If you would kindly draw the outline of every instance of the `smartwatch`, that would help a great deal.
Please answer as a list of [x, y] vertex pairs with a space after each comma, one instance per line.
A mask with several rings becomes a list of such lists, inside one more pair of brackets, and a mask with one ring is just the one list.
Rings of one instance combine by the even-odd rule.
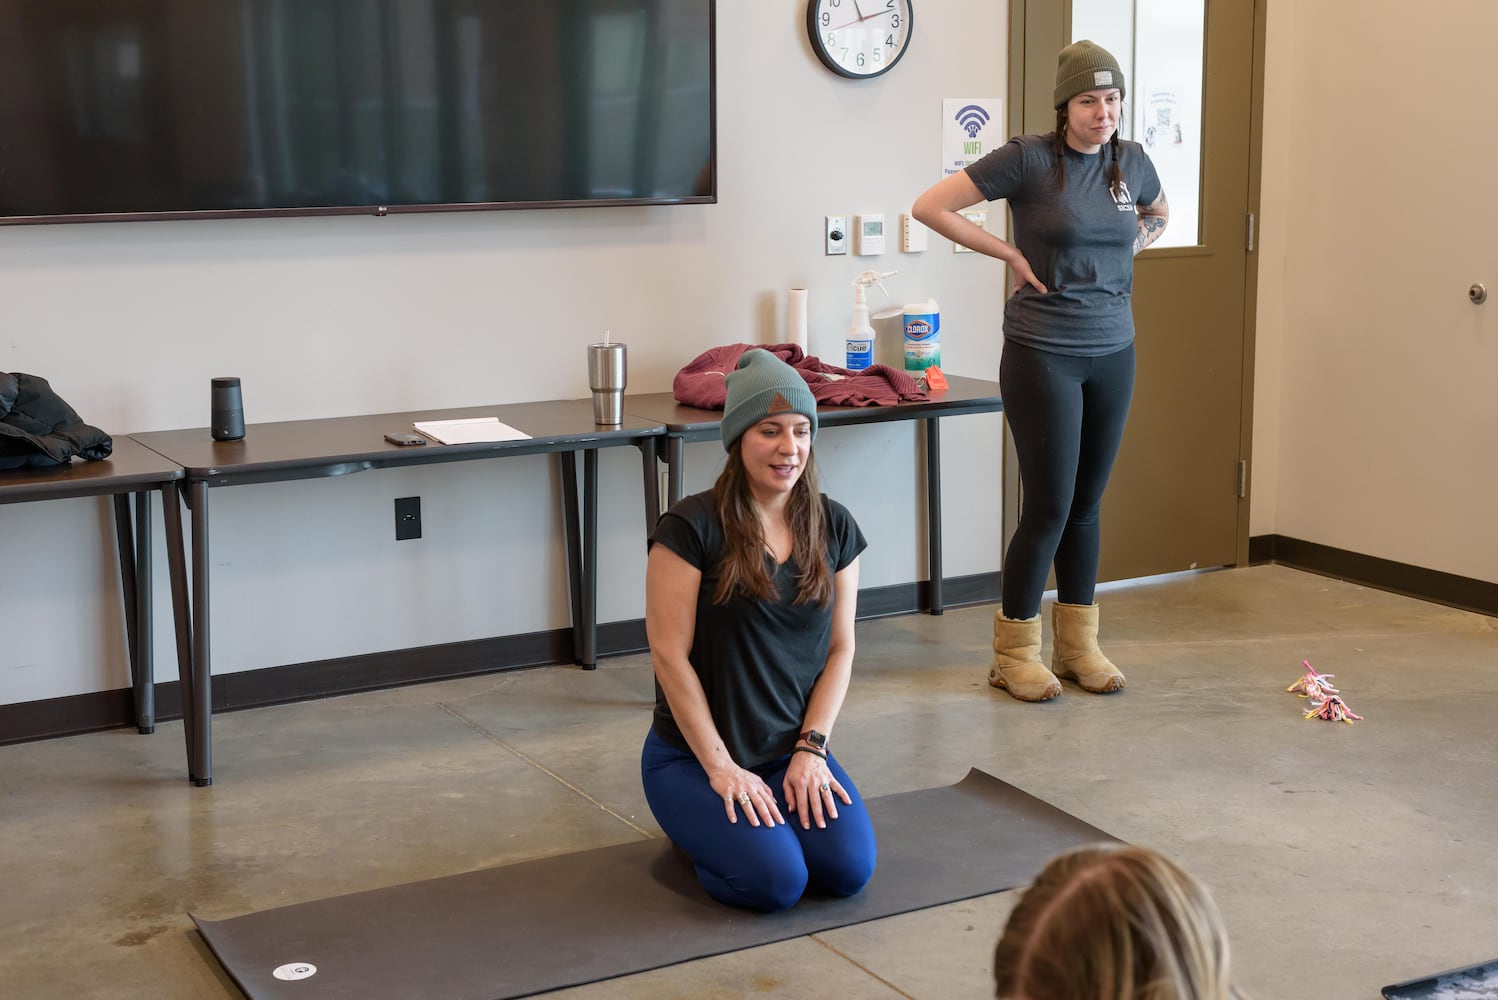
[[819, 731], [812, 729], [800, 734], [799, 740], [805, 742], [813, 748], [824, 753], [827, 751], [827, 736]]

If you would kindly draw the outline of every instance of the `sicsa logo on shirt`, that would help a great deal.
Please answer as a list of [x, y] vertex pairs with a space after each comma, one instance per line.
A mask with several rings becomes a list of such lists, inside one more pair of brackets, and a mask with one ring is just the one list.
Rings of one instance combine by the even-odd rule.
[[1137, 212], [1136, 208], [1126, 182], [1120, 179], [1116, 190], [1109, 190], [1115, 202], [1117, 210], [1122, 211]]

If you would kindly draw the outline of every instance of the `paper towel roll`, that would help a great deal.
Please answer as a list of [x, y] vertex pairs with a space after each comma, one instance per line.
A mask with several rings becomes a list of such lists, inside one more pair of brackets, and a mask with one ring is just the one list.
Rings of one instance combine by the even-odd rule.
[[807, 288], [791, 288], [788, 293], [785, 341], [796, 345], [806, 352], [808, 346], [807, 325]]

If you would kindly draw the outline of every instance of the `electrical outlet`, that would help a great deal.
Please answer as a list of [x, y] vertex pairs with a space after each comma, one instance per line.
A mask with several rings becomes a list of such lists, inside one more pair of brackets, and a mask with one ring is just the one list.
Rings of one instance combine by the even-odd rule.
[[846, 216], [827, 215], [824, 222], [825, 255], [846, 255], [848, 251], [848, 220]]
[[[986, 228], [988, 213], [984, 210], [969, 209], [959, 213], [969, 221], [982, 228]], [[953, 253], [967, 253], [972, 252], [969, 248], [958, 243], [953, 242]]]
[[907, 253], [923, 252], [927, 250], [928, 242], [928, 231], [927, 227], [915, 219], [911, 213], [907, 212], [900, 215], [900, 227], [901, 251]]
[[396, 540], [418, 539], [422, 537], [421, 522], [420, 496], [394, 499], [395, 525], [395, 534]]

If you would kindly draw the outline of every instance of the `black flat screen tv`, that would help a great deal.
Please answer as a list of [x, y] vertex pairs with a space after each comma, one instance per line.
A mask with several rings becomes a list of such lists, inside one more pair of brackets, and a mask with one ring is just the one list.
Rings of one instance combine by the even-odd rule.
[[0, 0], [0, 224], [212, 217], [314, 215], [716, 202], [715, 0]]

